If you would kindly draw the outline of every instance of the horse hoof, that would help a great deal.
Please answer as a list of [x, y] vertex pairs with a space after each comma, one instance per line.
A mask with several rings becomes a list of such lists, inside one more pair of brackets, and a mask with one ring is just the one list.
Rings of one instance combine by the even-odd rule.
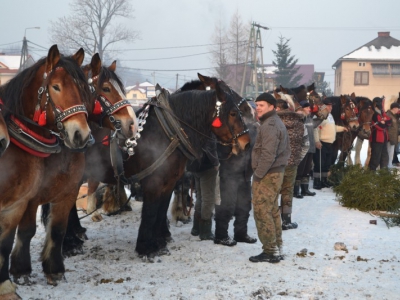
[[22, 300], [22, 298], [16, 293], [10, 293], [6, 294], [0, 295], [0, 300]]
[[142, 260], [144, 262], [154, 263], [155, 259], [155, 253], [151, 253], [147, 255], [139, 255], [139, 256]]
[[162, 249], [158, 250], [157, 254], [160, 256], [162, 256], [167, 255], [167, 256], [171, 255], [171, 254], [168, 248], [167, 247], [163, 247], [165, 248], [160, 248]]
[[91, 218], [93, 222], [99, 222], [103, 220], [102, 216], [98, 213], [94, 213], [92, 217]]
[[16, 284], [24, 286], [30, 286], [36, 284], [36, 281], [32, 280], [32, 279], [30, 275], [22, 275], [20, 276], [13, 276], [13, 279]]
[[3, 300], [17, 300], [22, 299], [16, 293], [16, 289], [17, 285], [9, 280], [7, 280], [0, 284], [0, 299]]
[[80, 232], [82, 233], [76, 233], [77, 237], [82, 240], [88, 240], [88, 237], [85, 232]]
[[65, 279], [64, 273], [55, 273], [57, 274], [52, 274], [46, 275], [47, 283], [48, 284], [53, 286], [57, 286], [60, 281]]
[[167, 243], [171, 243], [175, 241], [174, 240], [171, 236], [167, 237], [165, 239]]

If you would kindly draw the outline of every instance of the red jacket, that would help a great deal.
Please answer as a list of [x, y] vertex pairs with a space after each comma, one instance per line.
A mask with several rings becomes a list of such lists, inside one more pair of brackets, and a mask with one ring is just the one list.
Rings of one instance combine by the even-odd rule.
[[[373, 117], [372, 116], [371, 134], [369, 140], [370, 142], [381, 143], [386, 143], [388, 140], [388, 128], [391, 124], [391, 120], [384, 111], [382, 115], [375, 111]], [[383, 119], [385, 122], [383, 125], [381, 122]]]

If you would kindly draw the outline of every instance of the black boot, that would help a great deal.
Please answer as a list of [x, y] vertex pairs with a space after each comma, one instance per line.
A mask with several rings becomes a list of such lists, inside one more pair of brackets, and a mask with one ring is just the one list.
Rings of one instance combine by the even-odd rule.
[[282, 215], [281, 213], [282, 223], [282, 230], [296, 229], [298, 226], [299, 225], [295, 222], [292, 222], [291, 219], [291, 214], [283, 213]]
[[237, 244], [236, 240], [233, 239], [228, 236], [226, 237], [221, 239], [219, 238], [214, 238], [214, 242], [215, 244], [219, 244], [227, 246], [235, 246]]
[[315, 196], [316, 194], [315, 192], [311, 192], [309, 189], [309, 177], [303, 177], [301, 181], [301, 194], [304, 196]]
[[313, 183], [313, 189], [317, 190], [321, 190], [322, 188], [321, 183], [321, 179], [319, 178], [314, 178]]
[[329, 188], [333, 186], [328, 182], [327, 177], [322, 177], [321, 183], [321, 187], [324, 188]]
[[199, 222], [199, 236], [201, 240], [214, 240], [214, 235], [211, 230], [212, 230], [212, 221], [211, 219], [207, 220], [200, 219]]
[[199, 228], [199, 221], [201, 217], [201, 214], [195, 211], [193, 219], [193, 226], [191, 231], [191, 235], [195, 236], [199, 236], [200, 231]]
[[303, 196], [300, 192], [300, 185], [301, 181], [300, 180], [296, 180], [295, 183], [294, 187], [294, 191], [293, 195], [295, 198], [299, 198], [299, 199], [303, 198]]

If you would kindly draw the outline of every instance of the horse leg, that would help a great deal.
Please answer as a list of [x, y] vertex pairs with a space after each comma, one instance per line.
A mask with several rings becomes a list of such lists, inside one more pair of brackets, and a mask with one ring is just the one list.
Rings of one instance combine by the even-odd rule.
[[62, 201], [55, 201], [56, 203], [50, 205], [50, 215], [51, 215], [46, 232], [46, 237], [44, 247], [41, 255], [42, 267], [47, 279], [47, 283], [51, 285], [57, 285], [57, 282], [64, 278], [65, 268], [63, 261], [62, 248], [63, 242], [67, 227], [68, 221], [68, 214], [76, 201], [76, 197], [78, 194], [78, 187], [76, 191], [72, 191], [69, 195], [62, 195]]
[[38, 205], [30, 202], [18, 226], [16, 241], [15, 246], [12, 252], [11, 257], [11, 262], [10, 273], [14, 276], [14, 281], [20, 284], [29, 284], [27, 285], [34, 283], [28, 278], [32, 271], [31, 263], [30, 248], [30, 243], [32, 239], [36, 232], [36, 216]]
[[147, 191], [144, 191], [143, 208], [142, 206], [141, 223], [139, 229], [137, 241], [135, 249], [140, 256], [146, 256], [150, 259], [157, 253], [158, 247], [157, 242], [153, 234], [154, 227], [156, 223], [159, 205], [161, 200], [159, 194]]
[[358, 137], [357, 136], [355, 147], [355, 164], [357, 164], [361, 165], [361, 162], [360, 155], [363, 143], [363, 140]]
[[65, 235], [62, 247], [62, 251], [63, 255], [68, 257], [78, 255], [84, 253], [83, 249], [83, 245], [84, 241], [88, 239], [86, 233], [86, 228], [82, 227], [79, 218], [77, 210], [74, 204], [70, 211], [68, 218], [68, 222]]
[[87, 213], [90, 214], [92, 213], [92, 218], [91, 216], [92, 221], [97, 222], [101, 221], [103, 219], [101, 215], [97, 210], [96, 212], [97, 206], [96, 191], [98, 187], [100, 182], [90, 179], [88, 179], [88, 187], [87, 208]]
[[172, 242], [173, 240], [170, 233], [169, 228], [169, 221], [167, 217], [168, 208], [170, 203], [171, 195], [172, 197], [172, 192], [162, 195], [161, 199], [161, 203], [158, 209], [157, 215], [157, 219], [155, 224], [153, 233], [155, 238], [156, 238], [159, 250], [159, 255], [170, 255], [169, 251], [167, 247], [167, 242]]
[[19, 297], [17, 298], [16, 289], [16, 285], [11, 282], [9, 274], [9, 259], [13, 244], [15, 235], [16, 229], [23, 215], [26, 208], [26, 201], [19, 202], [23, 204], [15, 204], [10, 207], [6, 210], [0, 211], [0, 296], [7, 295], [7, 299], [20, 299]]

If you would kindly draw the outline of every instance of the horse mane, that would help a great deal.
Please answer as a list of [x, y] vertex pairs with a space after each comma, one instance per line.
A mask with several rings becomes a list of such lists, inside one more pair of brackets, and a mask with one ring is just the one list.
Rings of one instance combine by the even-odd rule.
[[101, 85], [105, 82], [104, 81], [112, 79], [112, 80], [116, 81], [119, 87], [125, 96], [126, 96], [126, 92], [123, 84], [121, 80], [118, 75], [114, 72], [108, 69], [107, 67], [103, 66], [102, 66], [100, 71], [98, 83], [98, 86], [103, 86]]
[[302, 90], [306, 89], [305, 85], [301, 85], [299, 86], [294, 88], [290, 88], [290, 90], [291, 90], [296, 94], [300, 93]]
[[187, 82], [177, 91], [183, 91], [194, 90], [196, 89], [203, 84], [200, 80], [193, 80], [189, 82]]
[[[39, 59], [33, 66], [24, 70], [18, 74], [7, 83], [0, 87], [0, 95], [5, 107], [5, 118], [12, 114], [25, 115], [23, 107], [24, 95], [25, 91], [35, 78], [38, 71], [46, 62], [46, 57]], [[84, 73], [72, 57], [61, 56], [57, 64], [53, 69], [54, 71], [57, 67], [61, 67], [75, 79], [80, 87], [79, 90], [84, 104], [88, 110], [90, 98], [90, 91]], [[52, 74], [47, 75], [51, 76]]]
[[[169, 103], [176, 117], [185, 122], [180, 124], [185, 130], [193, 146], [196, 150], [200, 150], [207, 138], [202, 135], [196, 134], [192, 128], [208, 136], [211, 131], [211, 124], [213, 116], [212, 112], [215, 110], [216, 95], [216, 91], [208, 91], [191, 90], [169, 95]], [[229, 111], [227, 112], [227, 107], [229, 103], [233, 104], [231, 100], [221, 106], [220, 117], [223, 123], [227, 123]], [[191, 124], [190, 127], [183, 123]]]

